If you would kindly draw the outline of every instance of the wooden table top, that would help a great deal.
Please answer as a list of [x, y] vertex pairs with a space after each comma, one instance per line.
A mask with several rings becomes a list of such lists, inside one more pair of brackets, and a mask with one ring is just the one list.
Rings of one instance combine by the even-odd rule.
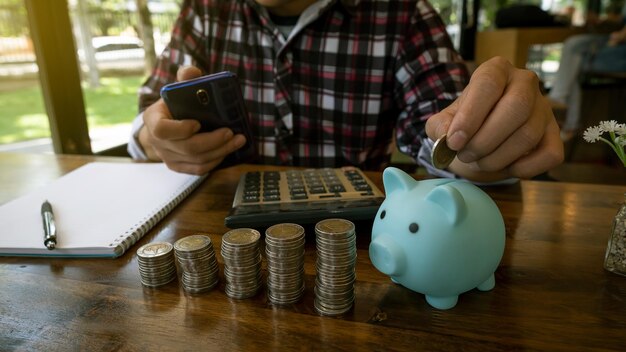
[[[368, 258], [369, 227], [357, 227], [356, 301], [352, 310], [339, 317], [318, 316], [313, 306], [315, 270], [314, 238], [308, 238], [305, 259], [306, 290], [300, 303], [282, 307], [270, 304], [263, 289], [251, 299], [234, 300], [225, 295], [223, 276], [217, 288], [205, 294], [186, 294], [177, 280], [159, 289], [143, 288], [140, 282], [136, 253], [138, 246], [155, 241], [174, 241], [185, 236], [200, 233], [210, 235], [222, 270], [223, 261], [219, 251], [222, 234], [227, 231], [222, 222], [229, 209], [239, 175], [244, 171], [260, 167], [243, 165], [215, 172], [137, 244], [118, 259], [65, 259], [0, 257], [0, 350], [26, 351], [107, 350], [312, 350], [317, 351], [340, 350], [481, 350], [623, 350], [626, 343], [626, 278], [603, 270], [603, 260], [611, 224], [626, 191], [624, 186], [528, 181], [513, 185], [483, 188], [494, 198], [505, 219], [507, 234], [505, 254], [496, 273], [496, 287], [487, 293], [473, 290], [461, 295], [457, 306], [449, 310], [438, 310], [429, 306], [422, 295], [396, 285], [374, 268]], [[36, 188], [89, 161], [126, 159], [0, 153], [0, 204]], [[381, 173], [368, 173], [369, 177], [381, 186]]]

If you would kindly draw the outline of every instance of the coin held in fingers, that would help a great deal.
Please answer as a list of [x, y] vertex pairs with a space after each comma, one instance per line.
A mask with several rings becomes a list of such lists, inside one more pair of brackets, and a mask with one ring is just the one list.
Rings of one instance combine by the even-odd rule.
[[439, 169], [444, 169], [449, 166], [456, 156], [457, 152], [449, 148], [446, 141], [446, 135], [444, 134], [435, 142], [431, 153], [432, 165]]

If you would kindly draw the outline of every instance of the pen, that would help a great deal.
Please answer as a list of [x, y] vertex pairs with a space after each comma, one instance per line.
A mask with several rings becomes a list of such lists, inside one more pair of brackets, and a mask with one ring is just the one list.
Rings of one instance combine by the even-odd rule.
[[46, 199], [41, 207], [41, 213], [43, 222], [44, 232], [44, 244], [49, 250], [53, 250], [56, 246], [57, 236], [55, 223], [51, 205]]

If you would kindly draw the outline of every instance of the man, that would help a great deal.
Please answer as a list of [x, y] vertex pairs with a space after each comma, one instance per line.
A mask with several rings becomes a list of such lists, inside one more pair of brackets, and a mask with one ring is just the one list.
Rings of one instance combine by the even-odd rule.
[[[425, 0], [272, 0], [190, 1], [183, 2], [181, 14], [172, 33], [172, 41], [161, 56], [157, 67], [142, 89], [140, 99], [141, 114], [135, 122], [129, 151], [133, 157], [163, 161], [173, 170], [201, 175], [216, 167], [224, 157], [244, 144], [246, 138], [227, 129], [195, 134], [201, 126], [194, 120], [174, 121], [158, 93], [163, 84], [226, 70], [237, 73], [247, 105], [260, 163], [319, 167], [351, 164], [367, 169], [382, 169], [389, 160], [394, 132], [400, 150], [418, 160], [431, 171], [442, 176], [458, 176], [478, 182], [490, 182], [513, 177], [527, 178], [543, 172], [563, 161], [563, 149], [558, 127], [547, 100], [541, 95], [536, 74], [517, 69], [503, 59], [495, 58], [477, 68], [469, 82], [466, 68], [452, 46], [441, 19]], [[458, 152], [458, 159], [445, 171], [435, 170], [430, 164], [429, 152], [433, 141], [447, 133], [449, 146]]]
[[[562, 126], [561, 137], [565, 142], [575, 137], [581, 127], [582, 90], [581, 83], [581, 75], [590, 72], [626, 72], [626, 1], [620, 10], [615, 8], [609, 8], [606, 20], [600, 21], [593, 15], [587, 24], [590, 33], [575, 35], [568, 38], [564, 41], [558, 68], [549, 96], [554, 106], [563, 106], [567, 107], [566, 118]], [[611, 29], [610, 33], [602, 31], [607, 28]]]

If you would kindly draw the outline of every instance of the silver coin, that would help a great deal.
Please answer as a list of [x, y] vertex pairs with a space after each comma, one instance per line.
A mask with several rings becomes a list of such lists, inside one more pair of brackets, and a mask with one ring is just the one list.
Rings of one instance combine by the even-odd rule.
[[433, 148], [431, 154], [431, 159], [434, 166], [439, 169], [444, 169], [448, 167], [457, 155], [457, 152], [449, 148], [446, 141], [446, 135], [444, 134], [434, 143]]
[[338, 235], [344, 235], [353, 232], [355, 227], [351, 221], [343, 219], [327, 219], [316, 223], [315, 228], [316, 235], [319, 236], [328, 237], [327, 235], [333, 236]]
[[304, 236], [304, 228], [298, 224], [288, 223], [282, 223], [271, 226], [265, 231], [266, 236], [266, 240], [269, 238], [270, 242], [274, 239], [280, 241], [298, 240]]
[[257, 230], [246, 228], [240, 228], [231, 230], [224, 234], [222, 238], [222, 243], [227, 245], [234, 246], [244, 246], [253, 244], [260, 239], [260, 234]]
[[155, 242], [144, 245], [137, 250], [137, 256], [144, 258], [151, 258], [163, 256], [168, 254], [173, 248], [172, 244], [165, 242]]
[[192, 252], [204, 249], [211, 243], [210, 237], [203, 235], [191, 235], [193, 236], [188, 236], [178, 240], [174, 244], [174, 248], [176, 251], [187, 252]]

